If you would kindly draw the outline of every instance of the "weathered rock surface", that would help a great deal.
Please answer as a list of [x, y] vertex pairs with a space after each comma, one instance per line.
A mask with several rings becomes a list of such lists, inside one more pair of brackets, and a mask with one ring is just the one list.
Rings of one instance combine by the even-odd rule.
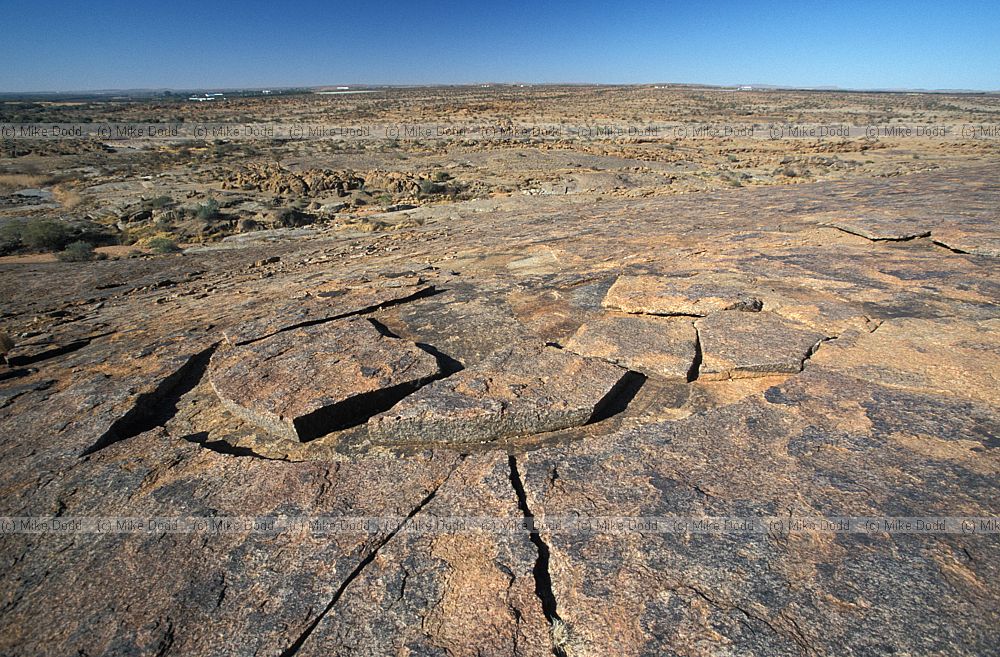
[[702, 355], [699, 376], [709, 379], [725, 379], [762, 376], [781, 373], [793, 373], [801, 371], [803, 362], [808, 358], [821, 340], [829, 337], [806, 326], [786, 319], [767, 311], [755, 313], [743, 313], [736, 311], [724, 311], [696, 321]]
[[580, 355], [599, 358], [645, 374], [676, 380], [686, 380], [694, 363], [697, 345], [697, 335], [690, 320], [679, 318], [624, 316], [609, 316], [583, 325], [566, 344], [566, 349]]
[[[407, 233], [283, 238], [182, 255], [85, 263], [0, 264], [0, 324], [16, 343], [0, 382], [0, 516], [52, 518], [299, 518], [299, 530], [261, 531], [242, 524], [220, 531], [9, 532], [0, 524], [0, 655], [214, 656], [231, 652], [265, 655], [565, 655], [806, 656], [940, 654], [974, 657], [994, 654], [1000, 617], [1000, 544], [995, 533], [782, 531], [639, 531], [628, 522], [647, 516], [704, 519], [999, 516], [1000, 430], [1000, 274], [992, 257], [951, 252], [936, 244], [934, 231], [960, 222], [971, 244], [994, 236], [1000, 188], [994, 164], [864, 181], [740, 189], [668, 198], [516, 197], [420, 208], [423, 225]], [[256, 349], [310, 331], [368, 319], [385, 342], [421, 345], [448, 376], [403, 398], [396, 406], [432, 409], [442, 435], [469, 438], [467, 411], [452, 400], [477, 401], [513, 382], [541, 417], [571, 415], [567, 399], [594, 402], [625, 370], [563, 350], [551, 367], [532, 346], [584, 337], [608, 318], [604, 297], [622, 271], [649, 276], [651, 286], [696, 272], [734, 275], [765, 303], [763, 312], [711, 311], [704, 319], [629, 317], [701, 325], [702, 376], [690, 382], [654, 375], [593, 422], [549, 433], [480, 443], [371, 444], [368, 423], [303, 443], [275, 436], [227, 411], [211, 387], [210, 355], [234, 348]], [[931, 239], [869, 241], [817, 224], [816, 208], [862, 217], [871, 209], [933, 230]], [[737, 364], [798, 366], [811, 345], [802, 334], [829, 337], [799, 370], [766, 377], [711, 380], [706, 366], [719, 354]], [[527, 383], [491, 355], [501, 350], [537, 353], [523, 368]], [[225, 332], [258, 319], [267, 323], [240, 347], [226, 343]], [[560, 530], [545, 523], [560, 518], [621, 521], [585, 530]], [[311, 522], [379, 518], [377, 527], [322, 530]], [[464, 381], [468, 391], [420, 406], [421, 394]], [[365, 300], [398, 283], [402, 296], [379, 308]], [[312, 298], [336, 309], [299, 317], [294, 307]], [[319, 387], [298, 370], [290, 399]], [[630, 346], [633, 334], [606, 329], [613, 350]], [[411, 298], [414, 271], [435, 293]], [[454, 529], [455, 516], [486, 519], [469, 529]], [[519, 525], [532, 516], [541, 521], [535, 535]], [[574, 371], [567, 358], [588, 363]]]
[[430, 384], [369, 422], [369, 437], [379, 443], [429, 442], [434, 443], [477, 443], [547, 432], [585, 424], [616, 393], [616, 387], [626, 374], [626, 370], [600, 360], [585, 358], [553, 348], [534, 349], [514, 347], [496, 353], [477, 366]]
[[283, 332], [247, 345], [224, 348], [214, 353], [209, 370], [212, 386], [225, 406], [239, 416], [272, 432], [294, 439], [305, 441], [362, 422], [440, 373], [435, 358], [408, 341], [384, 336], [368, 320], [355, 319], [331, 322]]
[[751, 311], [761, 310], [761, 301], [749, 291], [749, 285], [738, 285], [738, 277], [707, 274], [697, 274], [685, 277], [672, 277], [653, 275], [621, 275], [608, 292], [604, 302], [605, 307], [625, 312], [658, 315], [688, 315], [703, 316], [718, 311], [731, 309]]

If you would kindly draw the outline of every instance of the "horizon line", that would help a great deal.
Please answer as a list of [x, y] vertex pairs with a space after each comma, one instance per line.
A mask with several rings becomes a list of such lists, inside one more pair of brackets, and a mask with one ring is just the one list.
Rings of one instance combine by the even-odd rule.
[[300, 90], [314, 91], [340, 87], [358, 88], [399, 89], [502, 86], [507, 87], [549, 87], [568, 86], [591, 87], [654, 87], [662, 85], [669, 87], [693, 87], [730, 90], [740, 90], [743, 86], [752, 90], [815, 91], [870, 93], [907, 93], [1000, 94], [1000, 87], [991, 89], [961, 88], [883, 87], [845, 87], [830, 85], [804, 86], [763, 83], [746, 83], [716, 84], [693, 82], [671, 82], [659, 81], [626, 83], [557, 81], [551, 82], [488, 81], [473, 82], [435, 83], [332, 83], [300, 85], [273, 85], [162, 87], [132, 87], [85, 89], [0, 91], [0, 96], [7, 97], [42, 95], [94, 94], [99, 95], [134, 93], [185, 93], [210, 90], [223, 92], [275, 90], [279, 91]]

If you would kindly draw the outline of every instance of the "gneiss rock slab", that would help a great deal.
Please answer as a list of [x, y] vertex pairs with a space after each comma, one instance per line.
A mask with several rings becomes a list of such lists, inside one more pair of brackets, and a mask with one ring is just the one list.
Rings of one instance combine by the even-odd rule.
[[646, 374], [671, 379], [686, 380], [695, 359], [697, 344], [696, 332], [690, 319], [682, 318], [632, 316], [609, 316], [584, 324], [566, 344], [567, 349], [580, 355], [600, 358]]
[[603, 303], [605, 307], [635, 314], [704, 316], [714, 312], [731, 309], [751, 311], [759, 311], [762, 306], [761, 301], [750, 292], [747, 285], [742, 285], [736, 277], [725, 275], [700, 274], [688, 277], [668, 277], [652, 275], [621, 275], [609, 290]]
[[497, 352], [478, 365], [426, 386], [369, 422], [369, 436], [378, 443], [442, 442], [459, 443], [485, 442], [585, 425], [604, 402], [614, 398], [627, 371], [612, 364], [549, 347], [528, 349], [512, 347]]
[[384, 336], [368, 320], [352, 319], [286, 331], [248, 345], [224, 348], [213, 356], [210, 366], [210, 382], [223, 403], [235, 414], [274, 433], [293, 439], [307, 441], [333, 431], [358, 424], [374, 414], [388, 408], [400, 398], [440, 374], [436, 359], [411, 342]]
[[702, 354], [699, 377], [707, 379], [747, 378], [779, 373], [795, 373], [801, 371], [803, 362], [826, 336], [804, 325], [783, 318], [770, 312], [749, 313], [734, 311], [724, 311], [696, 321]]

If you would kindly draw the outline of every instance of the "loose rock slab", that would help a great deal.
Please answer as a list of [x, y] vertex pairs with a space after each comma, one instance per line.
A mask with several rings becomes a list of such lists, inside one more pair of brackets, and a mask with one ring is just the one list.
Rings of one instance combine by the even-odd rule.
[[380, 443], [413, 442], [439, 442], [462, 443], [484, 442], [562, 429], [585, 424], [606, 399], [611, 399], [627, 371], [612, 364], [549, 347], [541, 349], [506, 348], [494, 354], [479, 365], [428, 385], [369, 422], [369, 437]]
[[400, 398], [440, 373], [436, 359], [409, 341], [384, 336], [367, 320], [354, 319], [290, 330], [251, 344], [223, 349], [213, 356], [210, 366], [211, 384], [221, 400], [234, 414], [269, 431], [292, 439], [305, 441], [358, 423], [375, 413], [388, 408]]
[[695, 322], [699, 335], [703, 358], [700, 368], [699, 378], [715, 379], [747, 378], [779, 373], [795, 373], [801, 371], [803, 362], [811, 354], [818, 342], [827, 336], [799, 323], [784, 319], [771, 312], [748, 313], [735, 311], [728, 311], [715, 314]]
[[583, 325], [566, 344], [567, 349], [580, 355], [599, 358], [644, 373], [670, 379], [686, 380], [694, 362], [697, 346], [696, 332], [690, 319], [634, 316], [609, 316]]
[[630, 313], [660, 315], [689, 315], [702, 316], [728, 309], [756, 311], [761, 309], [763, 303], [733, 276], [704, 274], [684, 278], [647, 275], [621, 275], [609, 290], [603, 303], [605, 307]]

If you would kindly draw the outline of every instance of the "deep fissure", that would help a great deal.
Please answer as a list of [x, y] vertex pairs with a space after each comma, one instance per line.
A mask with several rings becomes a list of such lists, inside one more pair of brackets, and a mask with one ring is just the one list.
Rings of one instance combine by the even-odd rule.
[[[517, 505], [523, 516], [529, 533], [529, 539], [536, 548], [537, 556], [532, 572], [535, 583], [535, 593], [541, 604], [543, 614], [551, 626], [562, 621], [558, 612], [558, 604], [553, 589], [550, 568], [551, 552], [549, 547], [534, 524], [534, 516], [530, 509], [522, 478], [519, 472], [516, 456], [509, 454], [508, 459], [510, 474], [510, 479], [517, 501]], [[564, 652], [557, 646], [553, 646], [553, 654], [557, 657], [564, 657]]]
[[687, 374], [687, 382], [694, 382], [698, 378], [703, 359], [703, 354], [699, 328], [694, 324], [695, 336], [695, 351], [693, 360]]

